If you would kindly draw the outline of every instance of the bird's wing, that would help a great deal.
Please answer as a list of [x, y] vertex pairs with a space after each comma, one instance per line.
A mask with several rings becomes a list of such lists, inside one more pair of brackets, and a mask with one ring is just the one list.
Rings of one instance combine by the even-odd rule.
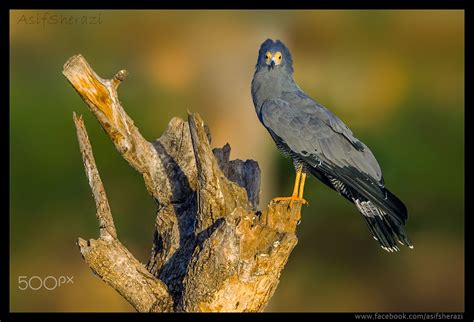
[[299, 108], [306, 113], [313, 114], [317, 113], [319, 119], [325, 123], [334, 131], [344, 136], [357, 150], [361, 151], [365, 148], [364, 144], [357, 139], [353, 134], [346, 124], [330, 111], [320, 104], [316, 102], [308, 96], [301, 90], [299, 88], [295, 91], [285, 92], [282, 93], [282, 99], [286, 101], [291, 106], [295, 106]]
[[278, 145], [290, 151], [290, 155], [295, 156], [304, 162], [309, 167], [309, 171], [319, 177], [319, 172], [324, 174], [324, 180], [328, 180], [336, 189], [347, 198], [353, 201], [366, 220], [372, 233], [387, 250], [397, 250], [395, 238], [407, 245], [411, 245], [403, 230], [403, 226], [407, 219], [407, 210], [405, 205], [394, 195], [384, 188], [381, 171], [378, 163], [369, 148], [359, 141], [363, 145], [363, 149], [358, 149], [347, 139], [346, 134], [334, 129], [324, 118], [325, 110], [321, 111], [318, 107], [309, 105], [307, 101], [300, 105], [290, 105], [287, 101], [280, 99], [271, 99], [264, 102], [260, 114], [260, 119]]
[[[300, 105], [292, 104], [285, 100], [279, 99], [269, 99], [263, 105], [261, 111], [261, 119], [266, 128], [286, 144], [292, 151], [312, 165], [325, 165], [332, 168], [337, 167], [341, 168], [350, 167], [370, 177], [381, 185], [383, 184], [381, 169], [370, 149], [354, 137], [347, 126], [342, 127], [343, 122], [335, 118], [332, 122], [327, 113], [307, 100], [302, 100]], [[355, 145], [361, 145], [360, 149]], [[353, 141], [359, 143], [354, 145]]]

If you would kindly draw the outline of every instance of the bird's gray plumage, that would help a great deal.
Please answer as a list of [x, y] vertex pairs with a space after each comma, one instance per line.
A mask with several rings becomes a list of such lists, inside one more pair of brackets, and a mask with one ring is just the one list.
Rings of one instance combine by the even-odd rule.
[[[311, 173], [324, 183], [355, 204], [358, 210], [363, 214], [370, 231], [384, 249], [391, 251], [398, 250], [397, 242], [412, 246], [403, 230], [407, 217], [406, 207], [398, 198], [385, 188], [381, 169], [371, 150], [353, 134], [351, 130], [333, 113], [306, 95], [293, 80], [293, 70], [291, 53], [282, 42], [267, 39], [260, 48], [251, 89], [255, 109], [259, 119], [271, 135], [280, 151], [292, 158], [295, 167], [302, 165], [305, 172]], [[269, 65], [265, 54], [281, 53], [282, 58], [278, 66]]]

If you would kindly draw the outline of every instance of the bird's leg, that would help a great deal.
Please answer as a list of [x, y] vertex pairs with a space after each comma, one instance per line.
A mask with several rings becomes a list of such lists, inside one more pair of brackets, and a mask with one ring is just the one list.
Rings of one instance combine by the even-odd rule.
[[299, 187], [298, 197], [304, 200], [303, 197], [304, 188], [306, 177], [306, 173], [302, 172], [301, 177], [301, 179]]
[[300, 169], [302, 168], [298, 168], [296, 175], [292, 197], [294, 197], [298, 196], [300, 183], [301, 181], [301, 175], [302, 171]]
[[291, 197], [278, 197], [271, 199], [274, 201], [290, 200], [290, 208], [294, 207], [293, 206], [294, 201], [302, 201], [303, 204], [307, 204], [306, 200], [302, 198], [303, 190], [304, 186], [304, 182], [306, 178], [306, 174], [302, 172], [302, 166], [299, 166], [296, 175], [293, 192]]

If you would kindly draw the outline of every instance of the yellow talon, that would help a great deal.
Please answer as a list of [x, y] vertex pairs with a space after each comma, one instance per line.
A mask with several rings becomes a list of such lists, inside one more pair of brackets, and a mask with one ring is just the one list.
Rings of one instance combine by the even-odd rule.
[[293, 192], [291, 197], [277, 197], [272, 199], [273, 201], [277, 201], [290, 200], [290, 208], [292, 208], [295, 201], [301, 201], [303, 205], [308, 203], [303, 197], [304, 186], [306, 178], [306, 173], [302, 173], [302, 166], [300, 166], [297, 171], [295, 181]]
[[308, 203], [305, 199], [297, 197], [296, 197], [290, 196], [292, 197], [277, 197], [272, 199], [272, 201], [280, 201], [291, 200], [290, 203], [290, 208], [292, 208], [295, 201], [301, 201], [303, 205]]

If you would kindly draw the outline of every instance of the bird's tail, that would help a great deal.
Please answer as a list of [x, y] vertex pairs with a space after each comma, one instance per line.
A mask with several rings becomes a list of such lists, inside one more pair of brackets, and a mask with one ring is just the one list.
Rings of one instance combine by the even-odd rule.
[[404, 228], [407, 216], [407, 211], [406, 207], [396, 196], [386, 189], [382, 187], [386, 195], [386, 199], [373, 201], [363, 197], [359, 196], [353, 199], [356, 206], [361, 213], [372, 235], [380, 244], [383, 249], [391, 252], [399, 250], [397, 243], [413, 248], [413, 246], [406, 234]]
[[[398, 244], [406, 245], [411, 248], [414, 248], [403, 229], [408, 218], [407, 209], [404, 203], [387, 189], [368, 175], [363, 173], [352, 167], [334, 168], [330, 173], [329, 169], [322, 168], [324, 175], [318, 171], [310, 169], [311, 173], [315, 174], [319, 178], [321, 177], [323, 182], [340, 193], [349, 200], [354, 203], [366, 222], [369, 229], [374, 238], [379, 242], [383, 249], [393, 252], [399, 250]], [[338, 190], [330, 180], [331, 177], [336, 178], [341, 186]]]

